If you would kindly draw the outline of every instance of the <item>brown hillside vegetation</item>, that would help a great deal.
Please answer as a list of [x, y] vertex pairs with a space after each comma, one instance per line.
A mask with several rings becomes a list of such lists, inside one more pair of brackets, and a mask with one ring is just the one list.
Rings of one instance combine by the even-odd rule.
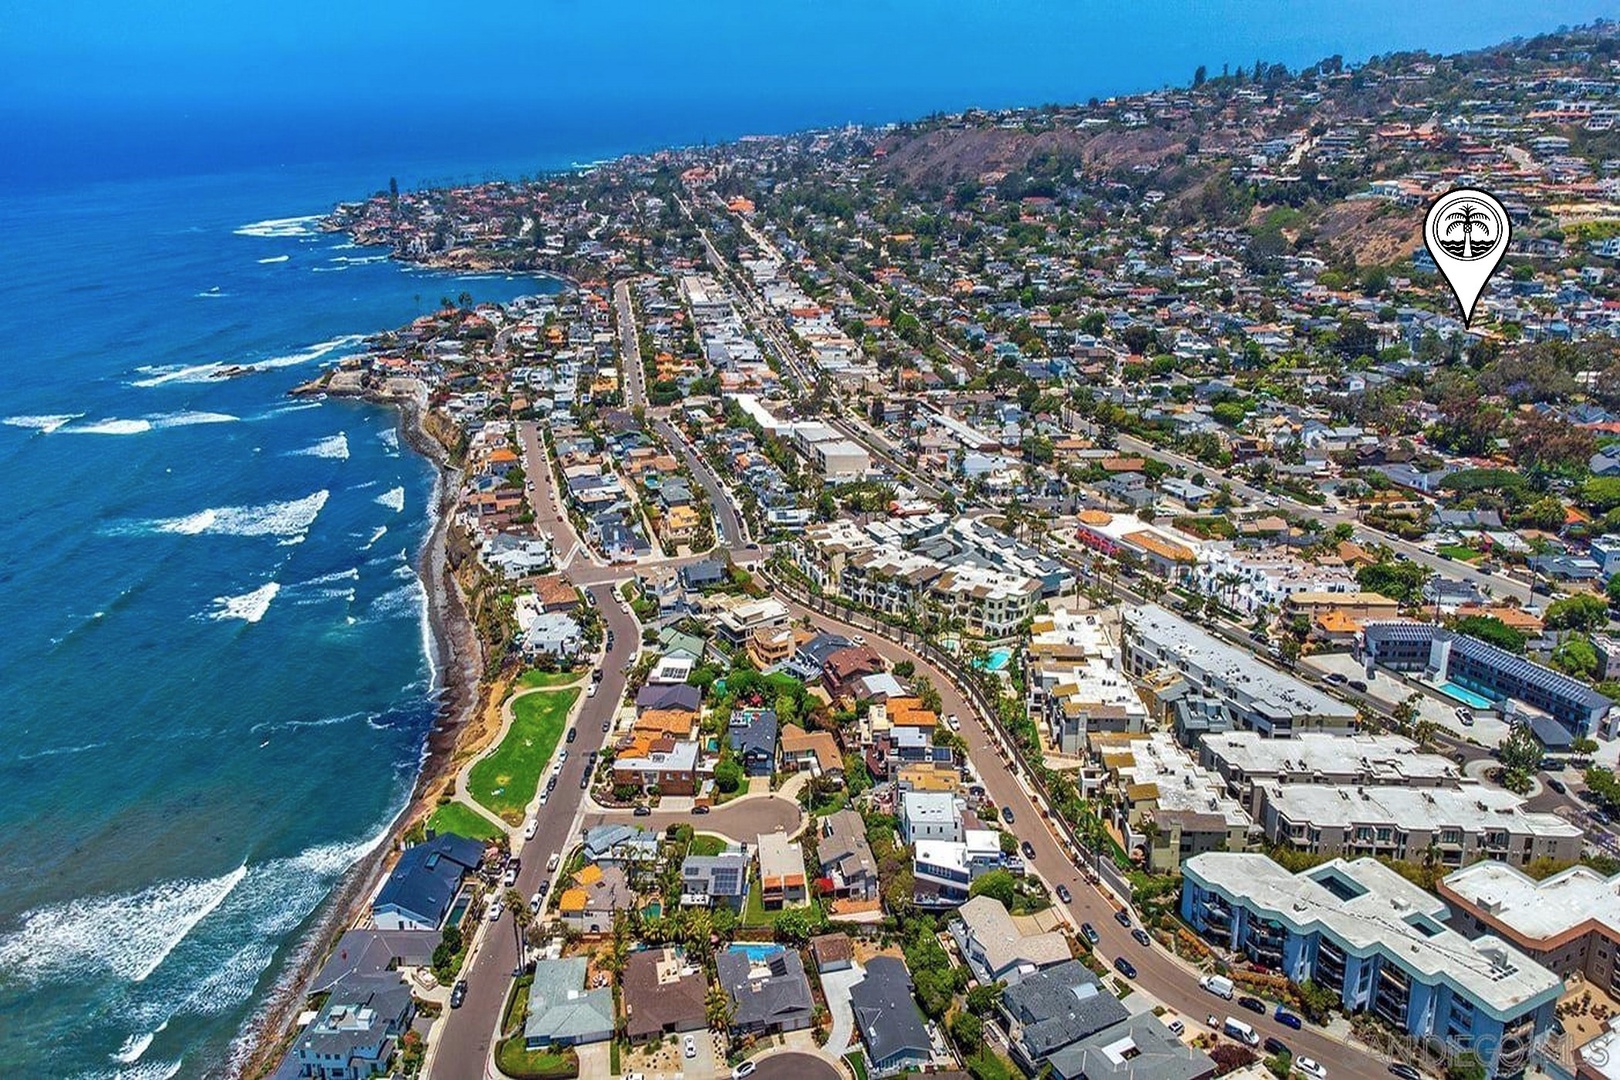
[[879, 145], [886, 155], [883, 170], [901, 175], [907, 182], [949, 182], [964, 179], [977, 179], [991, 173], [1020, 172], [1036, 157], [1053, 156], [1081, 162], [1086, 169], [1100, 172], [1137, 165], [1153, 165], [1182, 156], [1184, 145], [1176, 134], [1157, 128], [1085, 132], [1068, 128], [1035, 132], [995, 127], [973, 128], [948, 127], [914, 135], [895, 135]]
[[1402, 207], [1380, 200], [1359, 199], [1338, 201], [1326, 207], [1316, 225], [1319, 239], [1340, 249], [1347, 246], [1353, 251], [1360, 266], [1378, 265], [1386, 266], [1407, 259], [1422, 243], [1423, 208]]

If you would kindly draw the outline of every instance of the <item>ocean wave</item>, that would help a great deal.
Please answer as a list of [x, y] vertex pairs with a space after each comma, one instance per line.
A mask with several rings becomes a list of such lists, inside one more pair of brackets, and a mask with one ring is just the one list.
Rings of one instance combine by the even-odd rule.
[[76, 434], [121, 435], [141, 434], [152, 430], [153, 426], [149, 420], [141, 419], [128, 420], [124, 419], [112, 419], [74, 426], [66, 430]]
[[23, 415], [7, 417], [0, 422], [8, 426], [31, 429], [44, 434], [49, 434], [76, 419], [82, 418], [83, 413], [73, 414]]
[[399, 439], [397, 431], [394, 427], [388, 427], [379, 432], [378, 438], [391, 451], [397, 452], [399, 448]]
[[315, 520], [329, 498], [329, 492], [323, 489], [301, 499], [268, 503], [258, 506], [230, 506], [211, 508], [181, 517], [155, 520], [144, 523], [143, 527], [151, 531], [190, 535], [207, 534], [250, 537], [261, 536], [302, 537]]
[[237, 235], [264, 238], [287, 237], [304, 237], [318, 235], [318, 231], [312, 226], [323, 218], [321, 214], [277, 219], [270, 219], [240, 226], [232, 231]]
[[82, 1074], [75, 1080], [171, 1080], [179, 1074], [183, 1061], [178, 1060], [167, 1063], [153, 1062], [91, 1074]]
[[308, 447], [288, 452], [294, 456], [308, 456], [338, 460], [347, 460], [350, 455], [350, 448], [345, 433], [340, 433], [327, 437]]
[[403, 618], [417, 618], [425, 607], [425, 599], [419, 582], [414, 582], [391, 590], [378, 596], [369, 606], [363, 621], [371, 623]]
[[241, 418], [229, 414], [201, 411], [184, 411], [168, 414], [155, 414], [136, 419], [112, 418], [84, 424], [68, 424], [55, 429], [65, 433], [103, 435], [130, 435], [143, 434], [154, 430], [167, 429], [205, 424], [237, 422]]
[[331, 584], [342, 581], [358, 581], [360, 577], [360, 572], [357, 567], [322, 575], [297, 584], [293, 587], [300, 589], [317, 587]]
[[256, 260], [260, 264], [274, 264], [286, 262], [290, 260], [290, 255], [284, 254], [278, 256], [274, 256], [263, 258]]
[[363, 711], [352, 712], [352, 713], [309, 720], [294, 720], [274, 722], [266, 721], [255, 724], [248, 730], [253, 734], [286, 730], [332, 726], [346, 723], [370, 715]]
[[247, 875], [246, 865], [211, 879], [184, 879], [159, 883], [131, 893], [72, 900], [40, 907], [24, 914], [17, 929], [0, 938], [0, 968], [33, 981], [59, 977], [79, 978], [106, 972], [136, 984], [147, 980], [197, 924], [218, 908]]
[[340, 265], [338, 266], [318, 266], [310, 268], [311, 272], [323, 273], [332, 272], [341, 272], [348, 269], [347, 265]]
[[378, 527], [371, 535], [367, 542], [358, 549], [361, 551], [368, 551], [387, 533], [388, 529], [387, 525], [383, 525]]
[[15, 761], [24, 762], [58, 756], [71, 755], [87, 752], [107, 746], [108, 742], [102, 741], [65, 746], [55, 747], [16, 756]]
[[209, 614], [210, 618], [220, 621], [239, 619], [251, 624], [260, 621], [281, 589], [279, 582], [272, 581], [254, 590], [237, 596], [221, 596], [214, 599], [214, 608]]
[[301, 350], [284, 355], [249, 362], [253, 367], [263, 369], [272, 369], [305, 364], [324, 357], [341, 349], [351, 348], [364, 342], [366, 336], [358, 334], [340, 335], [340, 336], [311, 345]]
[[405, 502], [405, 491], [403, 486], [397, 486], [378, 496], [373, 500], [378, 504], [399, 513], [403, 511]]
[[149, 388], [174, 383], [198, 383], [210, 381], [221, 371], [225, 370], [225, 365], [213, 363], [194, 365], [143, 366], [136, 369], [144, 378], [132, 380], [130, 385], [134, 387]]
[[137, 1062], [151, 1045], [156, 1035], [166, 1029], [168, 1021], [166, 1020], [150, 1031], [132, 1034], [126, 1038], [120, 1049], [111, 1056], [112, 1060], [120, 1064], [131, 1065]]
[[349, 256], [331, 256], [331, 262], [349, 265], [361, 265], [377, 263], [386, 261], [391, 257], [385, 254], [353, 257]]
[[226, 298], [232, 295], [221, 290], [220, 286], [216, 286], [194, 293], [193, 298]]

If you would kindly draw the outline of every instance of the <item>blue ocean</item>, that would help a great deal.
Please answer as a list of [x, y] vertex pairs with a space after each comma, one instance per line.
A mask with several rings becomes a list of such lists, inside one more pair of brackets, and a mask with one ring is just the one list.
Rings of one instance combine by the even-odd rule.
[[609, 25], [592, 5], [518, 5], [471, 20], [411, 0], [342, 18], [310, 0], [267, 6], [61, 3], [0, 13], [0, 374], [0, 941], [0, 1076], [148, 1078], [229, 1074], [254, 1017], [332, 886], [383, 834], [409, 794], [433, 715], [435, 686], [415, 557], [425, 537], [434, 473], [399, 442], [393, 413], [358, 403], [295, 401], [286, 392], [362, 342], [461, 293], [496, 301], [553, 286], [544, 280], [450, 276], [402, 266], [315, 228], [314, 214], [388, 186], [535, 173], [634, 150], [851, 121], [882, 122], [943, 109], [1069, 101], [1187, 81], [1195, 66], [1363, 57], [1395, 47], [1467, 48], [1603, 13], [1602, 0], [1329, 6], [1228, 0], [1139, 6], [1126, 21], [1101, 0], [1010, 0], [1007, 4], [823, 3], [663, 5], [631, 0]]

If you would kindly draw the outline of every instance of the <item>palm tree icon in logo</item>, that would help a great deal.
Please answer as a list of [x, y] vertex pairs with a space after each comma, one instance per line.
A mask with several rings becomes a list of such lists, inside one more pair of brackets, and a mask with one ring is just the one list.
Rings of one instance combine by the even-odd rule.
[[[1487, 254], [1495, 235], [1495, 218], [1486, 207], [1472, 200], [1459, 201], [1455, 208], [1446, 213], [1442, 221], [1442, 235], [1446, 237], [1459, 230], [1463, 233], [1460, 240], [1440, 239], [1441, 246], [1450, 255], [1465, 260], [1471, 260]], [[1476, 246], [1473, 238], [1476, 232], [1480, 234], [1484, 245]]]

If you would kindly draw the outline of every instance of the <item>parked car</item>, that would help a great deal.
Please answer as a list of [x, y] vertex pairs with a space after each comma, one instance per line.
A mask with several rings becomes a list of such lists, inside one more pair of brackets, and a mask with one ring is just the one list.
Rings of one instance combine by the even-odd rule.
[[1294, 1059], [1293, 1065], [1295, 1070], [1316, 1080], [1326, 1080], [1327, 1070], [1320, 1063], [1309, 1057], [1299, 1057]]
[[605, 719], [602, 723], [602, 731], [605, 733], [610, 731], [611, 727], [611, 719]]
[[1360, 693], [1368, 693], [1368, 685], [1364, 680], [1354, 679], [1348, 682], [1349, 688]]
[[1081, 932], [1089, 944], [1096, 945], [1100, 939], [1100, 936], [1094, 926], [1088, 922], [1082, 923]]
[[1036, 856], [1035, 849], [1030, 841], [1026, 840], [1021, 843], [1020, 849], [1026, 860], [1033, 861]]
[[586, 789], [589, 787], [591, 779], [589, 772], [588, 772], [581, 776], [580, 787], [582, 789]]
[[488, 909], [487, 918], [490, 923], [496, 923], [499, 919], [502, 906], [499, 897], [491, 898]]
[[733, 1080], [743, 1080], [754, 1072], [756, 1068], [756, 1063], [752, 1061], [744, 1061], [733, 1069], [731, 1075]]
[[1122, 927], [1131, 928], [1131, 919], [1129, 911], [1124, 909], [1114, 911], [1114, 918]]
[[1330, 684], [1339, 685], [1345, 684], [1348, 680], [1346, 676], [1338, 672], [1331, 672], [1324, 676], [1324, 681]]
[[463, 1004], [467, 991], [467, 981], [463, 979], [455, 982], [449, 997], [449, 1004], [452, 1009], [457, 1009]]
[[1151, 938], [1144, 929], [1138, 927], [1132, 929], [1131, 935], [1136, 942], [1140, 945], [1146, 947], [1151, 946]]
[[1133, 964], [1124, 957], [1120, 956], [1115, 958], [1113, 965], [1118, 972], [1129, 979], [1134, 979], [1137, 975], [1137, 970]]
[[637, 804], [633, 811], [633, 816], [650, 816], [652, 812], [650, 808], [643, 804]]
[[1013, 824], [1015, 820], [1015, 816], [1013, 811], [1010, 807], [1004, 806], [1001, 809], [1001, 817], [1006, 824]]
[[537, 819], [531, 817], [526, 821], [522, 837], [526, 840], [532, 840], [537, 830], [538, 824]]
[[1072, 903], [1072, 895], [1066, 885], [1060, 883], [1056, 886], [1055, 891], [1060, 902], [1067, 904]]
[[1286, 1054], [1291, 1056], [1291, 1050], [1283, 1041], [1273, 1036], [1267, 1036], [1263, 1043], [1263, 1049], [1270, 1055], [1282, 1055]]
[[1252, 996], [1241, 996], [1236, 999], [1238, 1005], [1243, 1008], [1256, 1013], [1263, 1014], [1267, 1011], [1265, 1004], [1259, 999]]
[[711, 807], [706, 804], [695, 805], [692, 811], [693, 815], [705, 815], [711, 813]]
[[593, 681], [587, 688], [587, 698], [594, 698], [598, 689], [599, 683]]
[[693, 1034], [689, 1033], [684, 1036], [683, 1045], [683, 1054], [686, 1059], [692, 1059], [696, 1057], [697, 1053], [696, 1041]]
[[571, 727], [568, 730], [565, 740], [566, 743], [574, 743], [577, 737], [577, 728]]
[[1167, 1029], [1173, 1034], [1179, 1037], [1185, 1033], [1185, 1027], [1183, 1023], [1180, 1019], [1173, 1019], [1166, 1024]]
[[1302, 1030], [1303, 1022], [1300, 1016], [1289, 1011], [1278, 1005], [1273, 1014], [1273, 1018], [1279, 1023], [1296, 1030]]
[[1560, 779], [1548, 777], [1547, 785], [1551, 790], [1560, 795], [1567, 795], [1567, 787]]
[[546, 872], [549, 874], [555, 872], [560, 862], [560, 854], [555, 852], [550, 855], [546, 865]]
[[1423, 1074], [1412, 1065], [1402, 1062], [1391, 1062], [1388, 1067], [1389, 1072], [1402, 1080], [1423, 1080]]

